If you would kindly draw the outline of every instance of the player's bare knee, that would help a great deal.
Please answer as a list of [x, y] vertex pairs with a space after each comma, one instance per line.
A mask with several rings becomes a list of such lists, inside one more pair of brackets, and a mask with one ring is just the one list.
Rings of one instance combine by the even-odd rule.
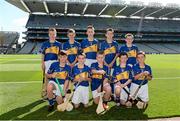
[[115, 94], [118, 95], [120, 95], [121, 91], [121, 89], [120, 88], [116, 88], [115, 90]]
[[61, 96], [57, 96], [56, 99], [56, 100], [58, 104], [62, 104], [63, 102], [63, 98]]

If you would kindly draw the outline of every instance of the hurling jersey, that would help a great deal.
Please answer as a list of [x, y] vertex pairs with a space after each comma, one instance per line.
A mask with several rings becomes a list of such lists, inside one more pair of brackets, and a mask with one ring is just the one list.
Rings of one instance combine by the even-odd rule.
[[[152, 75], [151, 67], [145, 64], [145, 68], [140, 68], [140, 65], [139, 64], [135, 64], [137, 65], [133, 66], [133, 75], [136, 76], [136, 75], [141, 73], [142, 72], [147, 71], [151, 74], [149, 75]], [[141, 82], [144, 81], [143, 85], [148, 83], [148, 80], [145, 80], [145, 76], [144, 76], [140, 77], [140, 78], [136, 80], [134, 79], [132, 82], [136, 84], [140, 85]]]
[[81, 48], [86, 55], [86, 58], [89, 59], [96, 59], [96, 55], [98, 50], [98, 40], [94, 39], [93, 41], [89, 41], [88, 39], [83, 39], [85, 40], [82, 40], [81, 44]]
[[[110, 64], [113, 60], [118, 52], [118, 47], [119, 47], [117, 42], [113, 41], [111, 42], [113, 43], [107, 43], [107, 41], [105, 41], [101, 43], [100, 48], [101, 51], [104, 51], [105, 58], [105, 62], [108, 64]], [[116, 65], [116, 60], [113, 66], [113, 69]]]
[[58, 54], [61, 49], [61, 43], [57, 41], [53, 42], [55, 43], [50, 43], [50, 41], [47, 41], [43, 43], [41, 47], [40, 51], [44, 56], [44, 61], [54, 60], [58, 60]]
[[108, 67], [104, 65], [102, 66], [104, 67], [100, 68], [98, 62], [94, 63], [92, 63], [91, 66], [91, 70], [95, 69], [96, 70], [103, 70], [107, 73], [104, 75], [100, 74], [92, 73], [91, 78], [92, 79], [91, 88], [92, 91], [96, 90], [102, 83], [102, 81], [106, 78], [108, 78]]
[[135, 65], [137, 63], [136, 58], [136, 56], [138, 52], [138, 47], [134, 45], [131, 46], [133, 47], [127, 47], [127, 45], [125, 45], [121, 47], [119, 51], [119, 54], [121, 52], [125, 52], [129, 55], [128, 56], [127, 64]]
[[[72, 72], [72, 78], [77, 79], [81, 77], [86, 78], [86, 77], [89, 78], [90, 76], [90, 68], [88, 66], [84, 65], [84, 68], [78, 68], [78, 65], [77, 65], [73, 67]], [[86, 80], [81, 82], [80, 81], [79, 85], [87, 87], [89, 86], [89, 82]], [[75, 85], [76, 87], [77, 82]]]
[[117, 81], [121, 81], [119, 82], [123, 84], [126, 83], [130, 78], [132, 81], [133, 76], [132, 78], [132, 72], [131, 74], [132, 68], [130, 66], [126, 65], [125, 67], [116, 66], [116, 68], [114, 70], [113, 75], [114, 79], [119, 80]]
[[[70, 75], [70, 70], [71, 70], [70, 66], [66, 65], [64, 67], [60, 67], [60, 63], [59, 62], [56, 62], [52, 63], [48, 71], [48, 75], [49, 74], [57, 73], [56, 77], [58, 80], [60, 84], [64, 84], [66, 80], [68, 80], [71, 74]], [[52, 80], [56, 82], [55, 78], [50, 78], [50, 80]]]
[[78, 52], [80, 49], [80, 43], [76, 41], [74, 41], [74, 44], [70, 44], [69, 41], [67, 42], [65, 42], [62, 47], [62, 50], [66, 50], [68, 57], [68, 61], [71, 63], [73, 63], [75, 60], [77, 56]]

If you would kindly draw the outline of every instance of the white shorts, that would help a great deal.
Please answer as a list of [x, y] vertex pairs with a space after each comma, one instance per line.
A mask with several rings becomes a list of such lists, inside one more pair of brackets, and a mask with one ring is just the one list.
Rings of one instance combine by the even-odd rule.
[[[142, 101], [147, 102], [149, 101], [148, 90], [148, 84], [144, 84], [146, 85], [142, 85], [137, 94], [135, 98], [138, 97], [142, 100]], [[134, 83], [131, 83], [130, 92], [131, 95], [135, 95], [134, 94], [139, 85]]]
[[95, 59], [86, 59], [85, 64], [86, 65], [89, 67], [91, 67], [91, 65], [92, 63], [96, 63], [98, 61]]
[[[127, 101], [128, 97], [128, 95], [125, 90], [118, 85], [115, 85], [115, 90], [117, 88], [121, 88], [121, 91], [119, 97], [120, 95], [120, 100]], [[126, 85], [125, 89], [129, 92], [130, 92], [128, 87]]]
[[81, 104], [79, 103], [88, 104], [89, 102], [89, 87], [81, 86], [82, 85], [78, 86], [75, 90], [72, 98], [72, 102], [75, 104]]
[[52, 63], [57, 62], [57, 60], [48, 60], [50, 61], [45, 61], [45, 73], [46, 75]]
[[[54, 90], [53, 91], [54, 94], [58, 96], [62, 95], [61, 94], [60, 90], [57, 83], [53, 81], [51, 81], [50, 79], [49, 84], [53, 84], [54, 85], [56, 89]], [[62, 84], [60, 85], [63, 90], [64, 85]]]
[[[96, 97], [100, 96], [100, 93], [98, 92], [99, 86], [96, 90], [92, 91], [92, 93], [93, 99], [98, 98]], [[107, 83], [103, 85], [103, 87], [107, 86], [111, 86]]]
[[93, 99], [94, 99], [100, 96], [100, 92], [99, 94], [98, 89], [97, 89], [93, 91], [92, 92]]

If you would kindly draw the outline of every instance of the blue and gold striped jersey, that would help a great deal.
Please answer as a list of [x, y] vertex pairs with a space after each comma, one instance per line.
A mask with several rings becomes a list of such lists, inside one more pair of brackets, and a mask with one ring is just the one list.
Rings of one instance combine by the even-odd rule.
[[54, 60], [58, 60], [58, 53], [60, 52], [61, 48], [61, 43], [57, 41], [53, 42], [55, 43], [50, 43], [50, 41], [47, 41], [42, 44], [40, 52], [44, 55], [44, 61]]

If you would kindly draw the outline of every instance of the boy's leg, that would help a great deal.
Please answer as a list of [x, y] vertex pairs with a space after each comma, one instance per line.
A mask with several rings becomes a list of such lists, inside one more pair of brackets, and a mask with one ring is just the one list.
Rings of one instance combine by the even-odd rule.
[[139, 109], [146, 109], [148, 105], [149, 98], [148, 91], [148, 84], [145, 84], [144, 86], [143, 84], [139, 90], [138, 94], [136, 95], [143, 101], [138, 101], [137, 106]]
[[[54, 108], [54, 97], [53, 90], [55, 89], [55, 85], [52, 83], [48, 83], [47, 90], [47, 95], [49, 104], [48, 111], [52, 111]], [[51, 81], [50, 80], [50, 82], [51, 82]]]
[[114, 88], [115, 92], [115, 101], [117, 106], [120, 106], [120, 100], [121, 88], [118, 82], [117, 84], [116, 82], [115, 86], [115, 90]]
[[96, 90], [92, 91], [92, 94], [95, 105], [96, 104], [100, 103], [99, 102], [99, 98], [100, 94], [99, 96], [100, 90], [100, 85]]
[[89, 99], [89, 87], [85, 87], [81, 86], [81, 98], [80, 98], [82, 103], [83, 103], [85, 108], [88, 107]]
[[75, 108], [78, 108], [80, 105], [80, 88], [79, 90], [80, 87], [81, 86], [77, 87], [75, 91], [74, 92], [72, 99], [72, 103], [73, 103]]

